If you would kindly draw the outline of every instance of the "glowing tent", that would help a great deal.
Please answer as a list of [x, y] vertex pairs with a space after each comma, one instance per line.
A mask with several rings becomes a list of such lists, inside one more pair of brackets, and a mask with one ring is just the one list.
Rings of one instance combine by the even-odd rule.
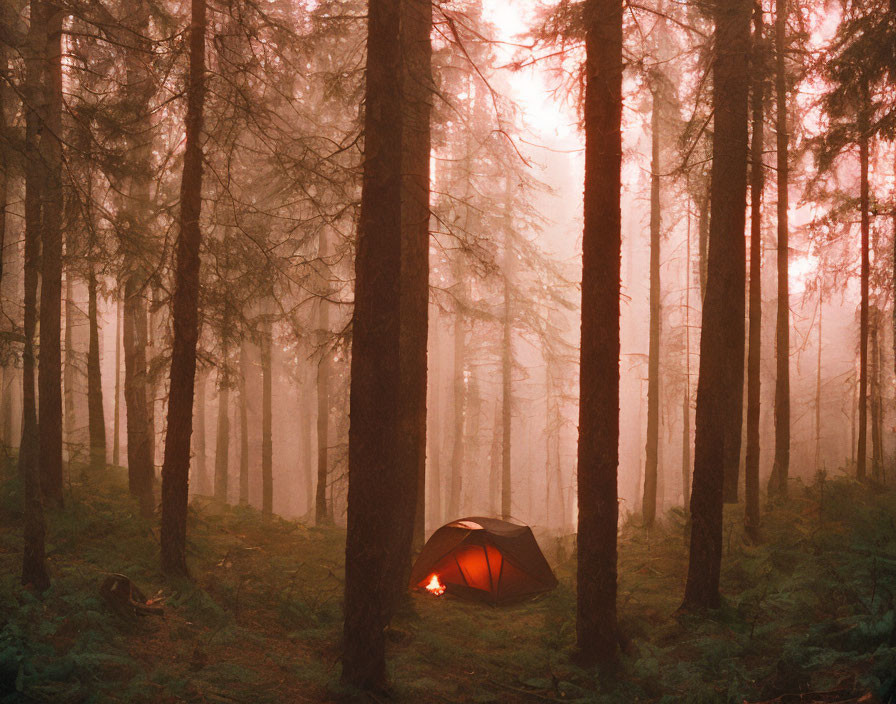
[[411, 589], [427, 590], [437, 595], [445, 592], [464, 598], [498, 604], [514, 601], [553, 589], [558, 584], [529, 527], [491, 518], [473, 517], [451, 522], [438, 529], [425, 544], [411, 571], [410, 584]]

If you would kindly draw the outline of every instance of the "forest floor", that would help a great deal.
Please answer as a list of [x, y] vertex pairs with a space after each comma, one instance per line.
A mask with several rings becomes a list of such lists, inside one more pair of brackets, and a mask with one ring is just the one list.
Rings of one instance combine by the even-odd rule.
[[[896, 702], [896, 494], [840, 479], [792, 489], [789, 503], [766, 515], [761, 546], [749, 546], [742, 537], [739, 506], [726, 513], [723, 609], [699, 616], [678, 613], [686, 567], [685, 523], [678, 512], [650, 532], [630, 523], [620, 531], [619, 604], [621, 624], [629, 643], [614, 673], [581, 670], [569, 661], [575, 636], [574, 562], [555, 565], [560, 584], [556, 591], [521, 605], [497, 608], [416, 593], [390, 630], [390, 669], [395, 688], [393, 700], [404, 702], [782, 702]], [[356, 700], [338, 685], [344, 533], [338, 529], [318, 529], [276, 518], [266, 523], [254, 509], [223, 506], [204, 499], [192, 502], [188, 551], [194, 582], [170, 585], [159, 574], [157, 521], [141, 520], [128, 496], [124, 472], [111, 469], [102, 479], [71, 485], [65, 509], [48, 515], [48, 553], [53, 585], [40, 599], [20, 586], [21, 534], [20, 487], [11, 461], [0, 470], [0, 702], [331, 702]], [[98, 588], [109, 572], [127, 575], [164, 613], [128, 618], [107, 607]]]

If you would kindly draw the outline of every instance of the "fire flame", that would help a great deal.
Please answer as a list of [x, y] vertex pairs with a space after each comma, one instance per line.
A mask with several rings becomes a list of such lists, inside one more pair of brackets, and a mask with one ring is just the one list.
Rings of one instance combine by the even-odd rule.
[[435, 596], [440, 596], [445, 592], [446, 588], [440, 581], [437, 574], [433, 574], [429, 582], [425, 588], [427, 591]]

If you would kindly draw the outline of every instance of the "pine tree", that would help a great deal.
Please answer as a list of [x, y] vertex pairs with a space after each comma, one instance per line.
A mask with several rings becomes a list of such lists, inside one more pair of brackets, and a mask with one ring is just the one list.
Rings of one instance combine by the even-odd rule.
[[43, 178], [41, 224], [40, 347], [38, 378], [38, 395], [39, 461], [42, 491], [48, 504], [58, 507], [63, 505], [62, 368], [61, 344], [62, 256], [63, 245], [62, 230], [63, 205], [62, 166], [62, 32], [64, 9], [47, 0], [40, 15], [42, 30], [46, 32], [44, 117], [40, 141], [40, 157], [42, 161]]
[[206, 0], [191, 0], [191, 17], [189, 30], [189, 69], [187, 89], [186, 140], [181, 192], [180, 230], [177, 243], [177, 264], [173, 302], [173, 316], [174, 332], [170, 379], [170, 392], [162, 478], [161, 563], [164, 572], [173, 576], [187, 576], [186, 542], [190, 441], [192, 430], [192, 413], [198, 331], [198, 309], [201, 230], [200, 226], [203, 153], [200, 142], [202, 129], [205, 92], [205, 58]]
[[347, 529], [345, 561], [344, 624], [342, 680], [367, 690], [382, 690], [386, 687], [385, 632], [397, 603], [399, 583], [411, 545], [418, 475], [398, 460], [398, 431], [401, 375], [400, 367], [402, 227], [402, 168], [404, 113], [401, 97], [402, 54], [401, 23], [404, 3], [399, 0], [371, 0], [369, 4], [364, 130], [365, 153], [355, 272], [355, 297], [352, 330]]
[[745, 529], [753, 540], [757, 540], [760, 524], [759, 469], [760, 447], [761, 334], [762, 302], [761, 290], [762, 230], [762, 201], [765, 177], [763, 160], [764, 140], [765, 57], [763, 31], [763, 15], [761, 3], [756, 1], [754, 9], [752, 80], [752, 124], [750, 200], [751, 205], [750, 226], [749, 313], [749, 330], [747, 372], [747, 443], [745, 463]]
[[623, 43], [623, 5], [621, 0], [586, 0], [583, 7], [586, 30], [586, 53], [584, 119], [586, 137], [582, 293], [582, 312], [578, 470], [578, 501], [577, 648], [583, 662], [608, 662], [615, 658], [618, 640], [616, 609], [617, 582], [617, 480], [619, 431], [620, 279], [621, 253], [621, 140]]
[[715, 54], [712, 65], [714, 121], [710, 227], [706, 293], [704, 301], [697, 396], [694, 473], [691, 500], [691, 526], [689, 564], [684, 600], [684, 608], [717, 608], [720, 602], [719, 585], [722, 551], [723, 466], [731, 443], [739, 443], [740, 432], [734, 433], [735, 421], [741, 415], [744, 364], [745, 222], [747, 167], [749, 67], [751, 1], [747, 0], [717, 0], [711, 5], [715, 22]]

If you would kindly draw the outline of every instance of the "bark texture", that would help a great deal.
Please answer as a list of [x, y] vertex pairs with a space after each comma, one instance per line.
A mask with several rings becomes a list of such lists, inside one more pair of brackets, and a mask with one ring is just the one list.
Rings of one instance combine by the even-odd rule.
[[422, 547], [425, 538], [426, 512], [426, 433], [427, 353], [429, 290], [430, 161], [431, 141], [430, 122], [434, 89], [432, 77], [432, 2], [421, 0], [405, 0], [403, 7], [402, 32], [403, 61], [402, 82], [403, 117], [402, 186], [401, 319], [400, 359], [403, 395], [400, 407], [399, 436], [401, 462], [408, 464], [407, 470], [416, 472], [417, 482], [413, 545], [416, 550]]
[[88, 276], [88, 306], [89, 338], [87, 362], [88, 402], [88, 415], [91, 469], [98, 470], [104, 468], [106, 463], [106, 434], [103, 401], [99, 339], [99, 330], [97, 306], [97, 278], [92, 270]]
[[453, 435], [451, 461], [451, 473], [448, 490], [447, 513], [446, 518], [451, 521], [459, 517], [461, 493], [462, 492], [465, 449], [465, 410], [466, 400], [465, 367], [466, 348], [464, 315], [462, 301], [455, 301], [453, 347]]
[[[329, 382], [330, 376], [329, 325], [329, 303], [326, 299], [330, 292], [328, 283], [325, 279], [322, 286], [322, 296], [318, 303], [318, 344], [321, 356], [318, 363], [316, 384], [317, 392], [317, 483], [315, 501], [315, 524], [320, 526], [329, 522], [331, 518], [328, 514], [327, 499], [329, 439]], [[326, 227], [320, 231], [318, 250], [322, 268], [329, 254], [329, 246]], [[322, 277], [327, 275], [324, 269]]]
[[740, 431], [733, 433], [734, 422], [742, 413], [745, 336], [745, 220], [748, 146], [748, 108], [751, 0], [716, 0], [713, 4], [716, 49], [712, 67], [714, 120], [709, 254], [706, 293], [703, 310], [696, 415], [695, 461], [691, 503], [690, 557], [684, 601], [684, 608], [715, 608], [719, 606], [719, 581], [722, 552], [723, 467], [725, 458], [733, 451], [729, 444], [740, 444]]
[[187, 91], [186, 140], [180, 198], [181, 204], [174, 293], [172, 306], [173, 336], [169, 400], [162, 480], [161, 565], [165, 574], [184, 577], [188, 574], [186, 562], [186, 524], [188, 497], [190, 441], [192, 430], [192, 412], [198, 329], [198, 309], [201, 233], [199, 220], [201, 211], [202, 161], [201, 137], [205, 88], [205, 54], [206, 0], [192, 0], [189, 39], [189, 71]]
[[747, 442], [745, 462], [745, 529], [753, 540], [757, 540], [760, 524], [760, 488], [759, 471], [760, 449], [761, 355], [761, 285], [762, 238], [761, 233], [762, 202], [765, 176], [763, 162], [764, 136], [764, 100], [765, 96], [763, 18], [761, 3], [757, 2], [754, 8], [752, 106], [752, 127], [750, 200], [751, 204], [750, 227], [749, 314], [749, 328], [747, 374]]
[[[249, 500], [249, 467], [248, 414], [247, 381], [251, 369], [248, 357], [248, 344], [242, 340], [240, 351], [239, 401], [240, 437], [239, 451], [240, 455], [239, 474], [239, 504], [248, 506]], [[306, 423], [305, 432], [310, 433], [310, 424]]]
[[230, 424], [229, 420], [230, 400], [230, 382], [229, 375], [226, 369], [228, 362], [228, 354], [226, 345], [222, 355], [222, 365], [219, 371], [218, 398], [218, 408], [215, 456], [214, 495], [216, 500], [224, 503], [228, 501], [229, 467], [229, 452]]
[[867, 444], [868, 378], [869, 299], [870, 258], [869, 253], [870, 218], [869, 207], [869, 151], [868, 118], [863, 109], [859, 117], [860, 177], [861, 242], [860, 307], [860, 363], [858, 401], [858, 434], [856, 464], [856, 476], [861, 481], [866, 480]]
[[63, 503], [63, 447], [61, 323], [62, 277], [62, 225], [63, 203], [62, 174], [62, 9], [47, 1], [42, 15], [46, 33], [45, 60], [47, 65], [44, 86], [46, 115], [41, 132], [40, 145], [44, 183], [42, 191], [41, 234], [40, 337], [40, 353], [38, 375], [38, 423], [40, 439], [38, 453], [42, 490], [45, 501], [51, 506], [60, 507]]
[[273, 452], [272, 429], [272, 321], [267, 317], [262, 324], [263, 334], [261, 348], [262, 384], [262, 455], [261, 459], [262, 475], [262, 515], [269, 518], [272, 514], [273, 498]]
[[660, 192], [661, 148], [660, 94], [658, 85], [652, 88], [653, 101], [651, 119], [651, 142], [652, 148], [650, 214], [649, 308], [648, 389], [647, 434], [644, 488], [642, 500], [642, 513], [644, 524], [649, 527], [654, 523], [657, 507], [657, 485], [660, 401], [659, 372], [660, 358], [661, 308], [660, 256], [661, 214]]
[[115, 350], [114, 367], [115, 371], [113, 413], [113, 437], [112, 464], [116, 467], [120, 466], [120, 416], [121, 378], [122, 312], [123, 308], [121, 298], [117, 296], [116, 309]]
[[617, 581], [617, 527], [618, 519], [617, 486], [619, 426], [620, 284], [621, 260], [621, 140], [623, 41], [623, 4], [621, 0], [586, 0], [584, 7], [586, 27], [585, 120], [585, 167], [578, 468], [578, 554], [576, 632], [578, 653], [585, 663], [608, 662], [615, 658], [619, 638], [616, 611]]
[[790, 453], [790, 337], [789, 314], [789, 225], [788, 221], [789, 199], [789, 140], [787, 118], [786, 68], [785, 64], [787, 0], [776, 0], [775, 42], [776, 64], [775, 90], [776, 94], [777, 185], [778, 193], [777, 216], [777, 292], [775, 418], [775, 454], [769, 488], [770, 494], [783, 496], [787, 493]]
[[343, 681], [366, 690], [382, 690], [386, 688], [385, 632], [405, 585], [403, 581], [410, 552], [416, 504], [417, 468], [400, 460], [399, 430], [401, 395], [401, 368], [402, 170], [403, 138], [405, 117], [402, 102], [402, 25], [412, 20], [405, 13], [421, 9], [417, 0], [370, 0], [368, 12], [368, 43], [364, 126], [365, 149], [355, 274], [355, 299], [352, 332], [349, 447], [349, 475], [344, 598]]
[[37, 293], [40, 251], [40, 226], [43, 177], [38, 142], [42, 117], [44, 69], [43, 55], [45, 50], [46, 34], [43, 30], [42, 14], [46, 8], [41, 0], [31, 0], [31, 23], [24, 53], [26, 73], [24, 104], [26, 125], [25, 144], [25, 217], [24, 301], [23, 398], [23, 422], [19, 453], [19, 470], [23, 480], [24, 498], [22, 583], [42, 591], [49, 587], [50, 582], [45, 559], [45, 521], [38, 463], [34, 341], [37, 313]]

